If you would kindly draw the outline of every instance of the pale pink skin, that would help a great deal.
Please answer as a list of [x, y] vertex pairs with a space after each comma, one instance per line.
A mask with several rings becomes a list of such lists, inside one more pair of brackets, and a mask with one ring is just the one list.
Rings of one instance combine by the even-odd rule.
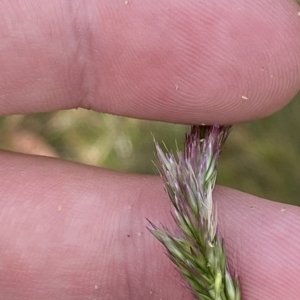
[[[39, 112], [79, 107], [133, 117], [182, 123], [234, 123], [263, 117], [281, 108], [295, 95], [300, 86], [300, 9], [292, 0], [238, 0], [146, 0], [142, 1], [130, 0], [127, 5], [121, 0], [58, 1], [24, 0], [20, 1], [0, 0], [0, 114]], [[58, 160], [2, 152], [0, 156], [0, 299], [59, 299], [66, 300], [98, 299], [111, 300], [169, 299], [178, 300], [192, 298], [182, 285], [182, 281], [164, 254], [164, 249], [146, 229], [146, 217], [156, 223], [171, 224], [169, 201], [164, 193], [161, 178], [124, 174]], [[217, 188], [215, 194], [218, 205], [220, 228], [227, 243], [230, 261], [240, 275], [244, 300], [299, 299], [300, 255], [300, 208], [274, 203], [226, 188]]]

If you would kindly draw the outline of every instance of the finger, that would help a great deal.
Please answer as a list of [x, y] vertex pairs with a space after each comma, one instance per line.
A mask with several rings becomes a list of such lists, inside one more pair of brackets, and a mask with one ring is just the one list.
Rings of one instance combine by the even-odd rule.
[[[146, 217], [156, 224], [163, 222], [166, 226], [174, 227], [170, 216], [170, 207], [160, 179], [152, 176], [127, 175], [47, 158], [16, 155], [2, 153], [0, 157], [1, 168], [0, 239], [0, 254], [1, 260], [0, 287], [2, 299], [73, 299], [132, 299], [192, 299], [182, 284], [182, 280], [165, 254], [165, 250], [145, 228], [147, 224]], [[265, 300], [274, 299], [297, 299], [300, 291], [297, 279], [300, 274], [298, 263], [300, 258], [300, 239], [298, 232], [300, 221], [300, 212], [298, 208], [261, 200], [255, 197], [225, 188], [218, 188], [215, 197], [218, 201], [220, 228], [228, 250], [230, 265], [234, 266], [240, 277], [244, 300], [257, 299]]]
[[300, 85], [300, 19], [298, 15], [299, 8], [294, 0], [265, 1], [255, 0], [250, 2], [245, 0], [237, 1], [173, 1], [169, 0], [133, 1], [79, 1], [75, 2], [56, 0], [47, 2], [34, 0], [15, 1], [1, 0], [0, 5], [0, 30], [1, 38], [0, 75], [0, 114], [35, 112], [77, 107], [81, 107], [133, 117], [184, 123], [233, 123], [265, 116], [280, 108], [294, 96]]

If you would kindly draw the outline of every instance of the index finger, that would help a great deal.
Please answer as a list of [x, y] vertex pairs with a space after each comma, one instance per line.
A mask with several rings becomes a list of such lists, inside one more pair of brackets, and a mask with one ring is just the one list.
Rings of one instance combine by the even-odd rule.
[[122, 1], [73, 1], [55, 0], [48, 2], [33, 0], [14, 2], [3, 0], [0, 4], [0, 32], [1, 38], [0, 75], [0, 114], [36, 112], [78, 107], [82, 107], [126, 116], [182, 123], [231, 123], [244, 121], [265, 116], [280, 108], [294, 96], [300, 85], [300, 25], [299, 8], [294, 0], [262, 1], [258, 0], [200, 1], [148, 0], [141, 2], [132, 0]]

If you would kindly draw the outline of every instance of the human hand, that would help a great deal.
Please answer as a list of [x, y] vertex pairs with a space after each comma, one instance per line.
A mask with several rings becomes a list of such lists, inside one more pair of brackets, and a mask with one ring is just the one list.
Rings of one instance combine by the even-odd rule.
[[[0, 114], [39, 112], [78, 107], [133, 117], [182, 123], [234, 123], [263, 117], [279, 109], [295, 95], [300, 85], [300, 27], [299, 8], [292, 0], [270, 1], [183, 1], [159, 0], [145, 1], [99, 1], [2, 1], [0, 5], [1, 54], [0, 59]], [[160, 179], [152, 176], [122, 174], [93, 167], [41, 157], [36, 157], [2, 152], [0, 156], [1, 167], [0, 220], [0, 299], [119, 299], [191, 299], [176, 271], [164, 254], [164, 249], [145, 229], [147, 217], [156, 223], [160, 221], [171, 224], [170, 208]], [[283, 213], [281, 205], [233, 190], [219, 187], [215, 193], [222, 232], [227, 243], [229, 258], [240, 276], [244, 300], [259, 299], [298, 299], [300, 288], [297, 281], [300, 274], [300, 238], [297, 231], [300, 226], [300, 209], [288, 205]]]

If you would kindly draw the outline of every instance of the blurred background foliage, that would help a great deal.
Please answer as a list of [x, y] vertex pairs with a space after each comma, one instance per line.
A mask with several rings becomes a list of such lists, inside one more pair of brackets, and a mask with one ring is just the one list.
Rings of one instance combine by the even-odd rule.
[[[158, 172], [152, 161], [155, 161], [153, 135], [159, 141], [163, 141], [169, 149], [176, 149], [176, 142], [181, 150], [188, 126], [170, 124], [132, 119], [114, 116], [78, 109], [79, 110], [62, 111], [51, 113], [9, 116], [0, 118], [0, 148], [9, 150], [26, 153], [56, 157], [83, 163], [110, 168], [121, 171], [154, 174]], [[289, 105], [279, 112], [268, 118], [245, 124], [236, 125], [229, 138], [222, 155], [219, 170], [218, 183], [227, 186], [262, 197], [286, 203], [300, 205], [300, 172], [299, 168], [300, 164], [300, 121], [299, 117], [300, 107], [300, 93]]]

